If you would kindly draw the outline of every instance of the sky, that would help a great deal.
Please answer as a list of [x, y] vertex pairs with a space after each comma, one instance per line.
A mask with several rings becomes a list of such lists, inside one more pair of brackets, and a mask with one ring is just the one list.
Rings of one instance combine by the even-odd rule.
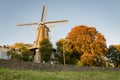
[[120, 0], [0, 0], [0, 45], [12, 45], [17, 42], [21, 42], [33, 44], [36, 38], [37, 30], [36, 30], [38, 26], [16, 26], [17, 24], [22, 23], [27, 23], [40, 22], [40, 21], [42, 10], [43, 5], [46, 5], [47, 8], [45, 17], [46, 15], [45, 21], [58, 20], [66, 19], [70, 21], [66, 22], [68, 23], [51, 24], [47, 26], [53, 26], [53, 28], [50, 28], [50, 40], [53, 44], [55, 47], [55, 44], [59, 39], [64, 38], [65, 38], [72, 28], [78, 25], [85, 25], [91, 27], [95, 27], [97, 31], [99, 31], [105, 37], [107, 45], [108, 46], [115, 44], [120, 44]]

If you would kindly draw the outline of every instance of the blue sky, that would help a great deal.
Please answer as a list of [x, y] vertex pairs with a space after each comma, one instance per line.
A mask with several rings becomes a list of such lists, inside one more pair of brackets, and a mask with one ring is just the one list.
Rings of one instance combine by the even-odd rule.
[[41, 15], [42, 7], [44, 4], [47, 6], [46, 19], [44, 20], [48, 21], [53, 20], [57, 20], [66, 19], [70, 21], [67, 23], [52, 24], [48, 26], [54, 26], [54, 28], [51, 28], [50, 37], [50, 39], [55, 46], [55, 42], [62, 38], [65, 38], [72, 28], [78, 25], [82, 25], [91, 26], [95, 27], [97, 30], [98, 31], [103, 34], [106, 39], [107, 44], [108, 46], [114, 44], [120, 44], [120, 0], [0, 0], [0, 45], [12, 45], [17, 42], [31, 43], [32, 44], [35, 39], [36, 35], [36, 30], [32, 30], [33, 28], [37, 28], [39, 26], [21, 26], [23, 27], [16, 26], [16, 24], [23, 23], [39, 22], [40, 20]]

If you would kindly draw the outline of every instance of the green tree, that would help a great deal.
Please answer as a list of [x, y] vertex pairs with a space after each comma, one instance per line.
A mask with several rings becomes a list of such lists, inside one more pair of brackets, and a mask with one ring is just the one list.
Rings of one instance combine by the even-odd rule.
[[9, 55], [10, 55], [12, 60], [25, 61], [32, 61], [34, 56], [33, 54], [34, 53], [29, 50], [29, 48], [33, 45], [29, 44], [19, 43], [15, 43], [14, 45], [10, 47], [10, 50], [6, 53]]
[[120, 64], [120, 45], [113, 45], [109, 47], [108, 51], [107, 58], [113, 62], [113, 64], [114, 62], [116, 67], [118, 67]]
[[44, 40], [40, 42], [40, 49], [39, 50], [41, 54], [41, 58], [43, 62], [44, 60], [46, 62], [50, 60], [50, 56], [52, 52], [52, 48], [53, 50], [52, 45], [52, 43], [48, 40], [50, 39], [44, 38], [46, 39], [42, 39]]
[[103, 58], [102, 57], [106, 56], [108, 50], [106, 45], [106, 41], [103, 35], [97, 31], [96, 30], [94, 27], [89, 27], [82, 25], [78, 26], [77, 26], [72, 29], [71, 32], [69, 32], [66, 38], [67, 39], [71, 42], [70, 43], [66, 43], [66, 46], [68, 46], [66, 50], [71, 54], [78, 53], [79, 55], [79, 60], [83, 61], [84, 64], [88, 66], [94, 65], [97, 66], [103, 66], [102, 61], [104, 60], [102, 60]]
[[59, 62], [62, 63], [63, 63], [63, 45], [64, 39], [60, 39], [57, 43], [56, 41], [57, 51], [59, 54]]
[[34, 55], [33, 57], [33, 52], [29, 51], [31, 50], [25, 49], [27, 50], [23, 50], [22, 53], [22, 60], [25, 61], [33, 61]]
[[[59, 53], [59, 62], [63, 64], [64, 62], [63, 56], [64, 56], [63, 54], [65, 54], [65, 62], [67, 64], [76, 64], [79, 58], [79, 54], [75, 53], [74, 54], [70, 54], [69, 51], [67, 51], [69, 47], [68, 43], [69, 44], [70, 43], [69, 40], [64, 39], [60, 39], [56, 44], [57, 48], [57, 52]], [[63, 52], [64, 52], [65, 53], [63, 53]]]

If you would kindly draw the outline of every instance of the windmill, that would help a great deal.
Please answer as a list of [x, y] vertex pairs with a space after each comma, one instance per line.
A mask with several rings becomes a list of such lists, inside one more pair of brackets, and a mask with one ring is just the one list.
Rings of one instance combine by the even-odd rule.
[[19, 24], [16, 26], [31, 26], [38, 25], [37, 32], [37, 36], [32, 48], [30, 49], [37, 49], [35, 55], [37, 55], [36, 60], [37, 59], [39, 63], [39, 59], [38, 60], [37, 58], [38, 57], [39, 58], [39, 55], [38, 55], [37, 54], [39, 50], [38, 50], [40, 47], [40, 43], [44, 38], [48, 38], [49, 40], [49, 33], [48, 35], [49, 30], [49, 26], [45, 25], [48, 24], [57, 23], [64, 22], [68, 22], [68, 20], [64, 20], [50, 21], [45, 21], [45, 11], [46, 7], [44, 4], [41, 17], [41, 21], [39, 22], [32, 23], [24, 24]]

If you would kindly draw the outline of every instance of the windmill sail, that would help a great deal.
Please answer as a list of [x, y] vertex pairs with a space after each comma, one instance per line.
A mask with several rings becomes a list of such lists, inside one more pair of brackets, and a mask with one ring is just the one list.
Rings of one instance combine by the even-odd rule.
[[43, 8], [41, 17], [41, 21], [42, 23], [45, 19], [45, 8], [46, 8], [44, 4]]
[[17, 26], [27, 26], [38, 25], [38, 23], [30, 23], [26, 24], [17, 24]]
[[44, 22], [44, 24], [56, 23], [64, 22], [68, 22], [68, 20], [59, 20], [55, 21], [52, 21]]

